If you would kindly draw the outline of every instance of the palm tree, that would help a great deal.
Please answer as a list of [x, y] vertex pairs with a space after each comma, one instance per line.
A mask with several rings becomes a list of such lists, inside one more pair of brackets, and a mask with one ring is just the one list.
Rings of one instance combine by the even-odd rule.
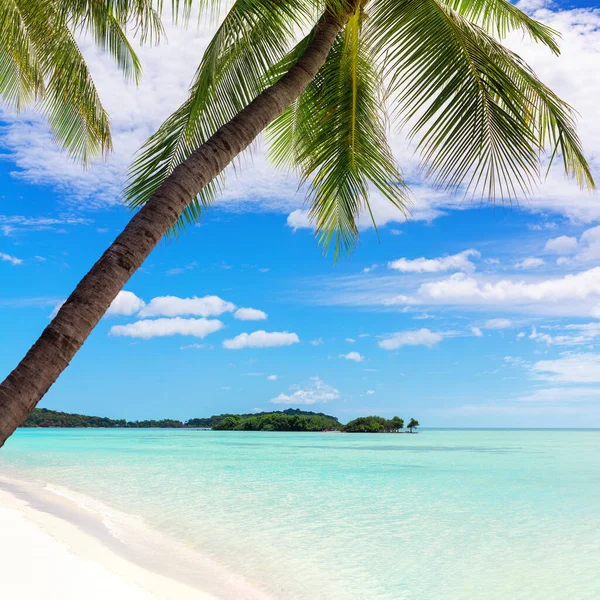
[[[129, 206], [141, 209], [86, 275], [21, 362], [0, 386], [0, 446], [25, 418], [65, 368], [130, 277], [164, 236], [198, 217], [217, 196], [223, 170], [266, 129], [275, 164], [295, 168], [308, 188], [310, 211], [320, 242], [338, 253], [350, 250], [358, 237], [357, 217], [369, 208], [370, 189], [376, 189], [401, 211], [409, 209], [410, 195], [387, 142], [387, 119], [390, 114], [415, 137], [430, 179], [445, 190], [461, 188], [489, 199], [511, 200], [531, 191], [538, 176], [544, 150], [549, 152], [549, 163], [559, 156], [566, 172], [583, 187], [595, 186], [575, 130], [573, 110], [545, 86], [518, 56], [497, 41], [513, 30], [520, 30], [558, 55], [557, 33], [518, 10], [507, 0], [237, 0], [226, 15], [204, 55], [190, 89], [189, 97], [146, 143], [132, 167], [125, 197]], [[217, 0], [199, 0], [201, 10], [215, 10], [221, 3]], [[183, 11], [188, 14], [194, 0], [182, 0]]]
[[407, 429], [408, 427], [410, 433], [413, 433], [413, 429], [414, 429], [420, 426], [419, 421], [414, 419], [412, 417], [407, 426]]

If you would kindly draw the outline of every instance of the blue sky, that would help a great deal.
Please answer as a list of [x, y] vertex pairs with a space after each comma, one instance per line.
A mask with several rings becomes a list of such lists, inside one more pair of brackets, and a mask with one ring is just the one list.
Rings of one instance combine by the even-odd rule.
[[[365, 220], [355, 254], [336, 265], [317, 248], [293, 175], [277, 172], [267, 164], [261, 143], [237, 175], [230, 174], [223, 200], [177, 241], [164, 241], [127, 285], [126, 290], [43, 401], [42, 407], [127, 418], [189, 417], [296, 406], [334, 414], [345, 420], [364, 414], [414, 416], [429, 426], [600, 426], [600, 283], [600, 196], [581, 192], [554, 169], [535, 195], [518, 206], [485, 206], [432, 190], [420, 177], [412, 147], [401, 134], [393, 133], [392, 146], [414, 188], [415, 202], [408, 223], [375, 196], [374, 211], [380, 227], [379, 238]], [[193, 30], [171, 35], [169, 46], [141, 50], [146, 73], [139, 90], [123, 84], [108, 61], [81, 42], [113, 120], [116, 153], [107, 161], [84, 172], [57, 151], [42, 120], [32, 112], [17, 118], [1, 108], [0, 213], [0, 372], [10, 371], [49, 321], [49, 316], [130, 218], [117, 199], [127, 164], [138, 145], [183, 98], [197, 56], [211, 32]], [[524, 7], [563, 32], [563, 56], [558, 60], [519, 37], [507, 41], [535, 66], [537, 73], [579, 110], [582, 138], [597, 179], [600, 175], [600, 120], [596, 100], [600, 92], [600, 12], [584, 3], [553, 5], [529, 1]]]

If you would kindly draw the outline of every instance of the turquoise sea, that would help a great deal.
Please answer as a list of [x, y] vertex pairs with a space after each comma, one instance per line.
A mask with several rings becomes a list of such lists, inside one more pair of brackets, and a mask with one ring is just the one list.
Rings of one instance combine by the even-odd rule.
[[244, 578], [272, 598], [287, 600], [472, 600], [592, 600], [600, 598], [600, 430], [424, 430], [417, 435], [227, 432], [184, 430], [70, 430], [19, 430], [0, 452], [0, 473], [83, 494], [102, 505], [150, 526], [174, 544], [154, 551], [190, 561], [196, 552]]

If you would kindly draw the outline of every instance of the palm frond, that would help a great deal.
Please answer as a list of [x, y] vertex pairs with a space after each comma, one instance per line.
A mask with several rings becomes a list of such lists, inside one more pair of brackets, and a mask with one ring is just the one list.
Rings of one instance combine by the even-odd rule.
[[557, 41], [559, 33], [548, 26], [532, 18], [518, 8], [508, 0], [442, 0], [442, 2], [471, 22], [478, 25], [499, 38], [504, 38], [512, 31], [519, 30], [528, 35], [537, 42], [543, 43], [556, 55], [561, 54]]
[[455, 188], [464, 184], [467, 189], [493, 200], [498, 197], [511, 200], [530, 193], [539, 176], [541, 154], [548, 145], [552, 161], [557, 152], [562, 155], [566, 172], [575, 178], [581, 186], [593, 187], [594, 183], [577, 136], [573, 111], [540, 81], [522, 59], [504, 47], [480, 27], [449, 6], [445, 0], [380, 0], [370, 20], [370, 41], [376, 51], [386, 59], [385, 71], [404, 123], [412, 122], [411, 136], [420, 136], [419, 149], [434, 183], [445, 188]]
[[41, 96], [44, 88], [44, 81], [41, 70], [34, 53], [31, 39], [17, 0], [0, 0], [0, 98], [9, 106], [17, 110]]
[[358, 237], [357, 219], [365, 212], [370, 212], [369, 196], [371, 186], [375, 187], [384, 197], [402, 212], [406, 211], [409, 201], [402, 179], [387, 142], [383, 90], [383, 82], [374, 67], [374, 62], [361, 35], [362, 14], [359, 10], [350, 18], [343, 33], [337, 39], [324, 66], [296, 103], [272, 124], [270, 131], [272, 155], [277, 163], [288, 163], [299, 169], [303, 182], [309, 185], [309, 216], [315, 224], [319, 241], [326, 250], [333, 245], [335, 258], [353, 248]]
[[[130, 207], [139, 207], [145, 203], [166, 177], [198, 147], [256, 97], [266, 87], [266, 76], [288, 51], [295, 34], [294, 28], [305, 25], [312, 14], [312, 2], [308, 0], [285, 0], [275, 3], [270, 0], [238, 0], [227, 14], [205, 52], [192, 84], [189, 97], [161, 126], [146, 142], [131, 167], [129, 181], [124, 194], [126, 202]], [[194, 219], [200, 214], [202, 205], [208, 205], [213, 199], [219, 184], [218, 180], [205, 189], [184, 215], [178, 226]]]
[[108, 152], [112, 146], [108, 116], [103, 108], [99, 97], [84, 59], [66, 20], [58, 9], [56, 3], [43, 0], [16, 0], [31, 41], [32, 52], [36, 58], [46, 84], [40, 107], [47, 116], [50, 125], [58, 143], [77, 159], [85, 164], [95, 155]]
[[0, 97], [16, 110], [35, 101], [46, 115], [58, 143], [76, 159], [84, 163], [100, 153], [106, 154], [111, 148], [110, 124], [84, 59], [75, 40], [75, 35], [80, 32], [91, 33], [99, 47], [112, 55], [126, 78], [138, 80], [141, 73], [140, 63], [126, 35], [127, 27], [134, 29], [142, 39], [155, 38], [163, 32], [160, 17], [150, 0], [0, 0]]
[[[158, 43], [164, 34], [164, 29], [161, 18], [162, 2], [153, 2], [153, 0], [61, 0], [60, 5], [61, 15], [68, 21], [72, 29], [76, 29], [92, 34], [97, 43], [103, 48], [112, 52], [111, 40], [117, 33], [117, 25], [124, 36], [128, 30], [142, 43]], [[113, 54], [118, 63], [118, 54]]]

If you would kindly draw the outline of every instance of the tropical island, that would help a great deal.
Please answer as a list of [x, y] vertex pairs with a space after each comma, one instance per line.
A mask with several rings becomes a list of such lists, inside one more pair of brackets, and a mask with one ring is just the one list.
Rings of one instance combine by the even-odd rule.
[[[404, 420], [396, 415], [391, 419], [375, 416], [360, 417], [345, 424], [341, 423], [336, 416], [293, 408], [280, 411], [237, 414], [228, 413], [204, 418], [193, 418], [186, 421], [171, 419], [132, 421], [61, 412], [43, 408], [35, 408], [23, 425], [24, 428], [174, 428], [207, 429], [222, 431], [304, 431], [313, 432], [336, 431], [350, 433], [404, 433]], [[413, 433], [420, 423], [412, 418], [407, 426], [408, 432]]]

